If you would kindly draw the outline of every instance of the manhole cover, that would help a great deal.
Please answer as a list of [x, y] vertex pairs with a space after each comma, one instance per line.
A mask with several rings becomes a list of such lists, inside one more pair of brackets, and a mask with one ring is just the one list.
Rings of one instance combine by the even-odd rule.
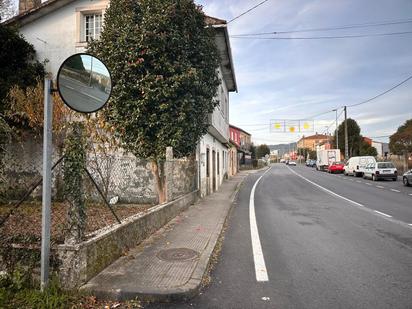
[[187, 261], [192, 260], [198, 257], [198, 252], [191, 249], [185, 248], [171, 248], [173, 249], [168, 249], [158, 252], [157, 257], [162, 260], [167, 261]]

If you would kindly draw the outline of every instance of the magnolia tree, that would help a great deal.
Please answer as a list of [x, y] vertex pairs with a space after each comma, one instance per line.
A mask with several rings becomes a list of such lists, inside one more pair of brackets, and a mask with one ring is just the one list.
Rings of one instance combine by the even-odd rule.
[[217, 72], [219, 61], [218, 51], [214, 41], [213, 29], [205, 25], [205, 16], [199, 7], [189, 0], [119, 0], [112, 2], [105, 15], [105, 23], [99, 41], [92, 42], [89, 47], [89, 51], [104, 61], [110, 69], [113, 81], [113, 90], [109, 104], [105, 111], [106, 119], [115, 129], [115, 133], [121, 142], [123, 148], [139, 157], [150, 159], [153, 173], [156, 180], [159, 203], [166, 201], [164, 168], [165, 150], [168, 146], [173, 147], [174, 154], [179, 157], [193, 154], [200, 138], [208, 131], [208, 116], [218, 103], [214, 98], [220, 82]]

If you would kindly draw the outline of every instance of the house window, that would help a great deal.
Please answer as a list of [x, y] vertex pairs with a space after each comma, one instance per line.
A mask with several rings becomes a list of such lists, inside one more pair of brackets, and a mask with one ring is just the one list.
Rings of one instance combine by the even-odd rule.
[[99, 39], [102, 27], [102, 14], [100, 13], [98, 14], [88, 14], [84, 15], [84, 41], [88, 42], [92, 40], [96, 40]]

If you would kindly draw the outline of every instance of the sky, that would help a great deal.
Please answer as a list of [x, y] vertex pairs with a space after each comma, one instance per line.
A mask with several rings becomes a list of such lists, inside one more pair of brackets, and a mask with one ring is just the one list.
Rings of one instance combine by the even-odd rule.
[[[412, 75], [412, 34], [373, 37], [313, 40], [263, 40], [230, 38], [238, 89], [238, 93], [230, 93], [230, 123], [240, 127], [251, 134], [255, 144], [277, 144], [297, 141], [303, 133], [271, 133], [269, 129], [270, 121], [274, 119], [312, 119], [311, 116], [343, 106], [364, 101], [390, 88]], [[269, 0], [247, 14], [228, 24], [229, 35], [319, 28], [403, 20], [410, 20], [410, 23], [320, 32], [306, 32], [285, 34], [281, 37], [309, 37], [371, 34], [412, 31], [412, 0]], [[388, 142], [388, 136], [395, 132], [399, 126], [412, 117], [412, 79], [391, 92], [366, 104], [348, 108], [348, 117], [356, 120], [361, 128], [361, 134], [383, 142]], [[196, 4], [202, 4], [205, 14], [219, 18], [229, 20], [258, 4], [262, 0], [195, 0]], [[327, 114], [314, 118], [314, 132], [323, 133], [327, 131], [333, 133], [335, 129], [335, 111]], [[340, 121], [344, 120], [341, 114]]]

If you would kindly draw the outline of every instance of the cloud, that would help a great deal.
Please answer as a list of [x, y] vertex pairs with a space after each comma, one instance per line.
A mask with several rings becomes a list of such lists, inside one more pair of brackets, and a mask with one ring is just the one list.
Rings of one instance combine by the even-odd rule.
[[[268, 125], [271, 118], [302, 119], [340, 106], [354, 104], [372, 97], [393, 86], [411, 74], [412, 62], [412, 35], [402, 36], [378, 37], [357, 39], [300, 41], [252, 40], [231, 39], [239, 92], [230, 96], [230, 122], [236, 125], [259, 124]], [[409, 14], [412, 10], [412, 0], [394, 0], [389, 2], [381, 0], [345, 0], [295, 0], [281, 1], [272, 0], [229, 24], [229, 33], [234, 34], [314, 28], [379, 21], [410, 18]], [[358, 121], [364, 135], [375, 136], [386, 135], [381, 132], [393, 132], [406, 120], [412, 118], [412, 80], [406, 84], [370, 103], [348, 109], [348, 116]], [[229, 20], [256, 4], [255, 0], [201, 0], [208, 14]], [[290, 34], [290, 36], [305, 36], [385, 32], [410, 30], [410, 24], [378, 28], [354, 29], [324, 33], [318, 32]], [[271, 134], [261, 126], [244, 126], [259, 141], [282, 142], [291, 138], [297, 140], [300, 136], [280, 135]], [[321, 131], [334, 121], [334, 112], [316, 118], [315, 129]]]

